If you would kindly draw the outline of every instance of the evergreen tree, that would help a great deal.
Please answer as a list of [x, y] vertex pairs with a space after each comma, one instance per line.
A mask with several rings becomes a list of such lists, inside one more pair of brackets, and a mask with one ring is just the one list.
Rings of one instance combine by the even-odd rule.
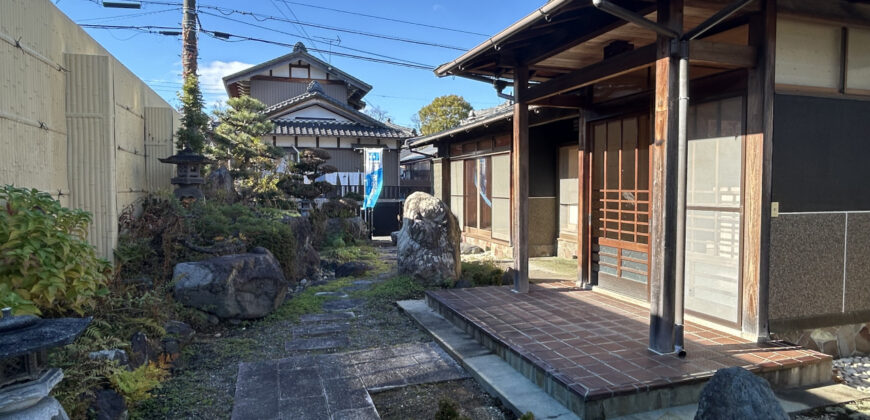
[[[288, 170], [289, 175], [281, 180], [278, 185], [283, 191], [292, 196], [306, 200], [312, 200], [330, 192], [334, 189], [333, 185], [327, 182], [314, 180], [322, 175], [336, 172], [338, 169], [325, 163], [332, 157], [325, 150], [319, 149], [306, 149], [301, 151], [297, 162], [290, 162]], [[307, 184], [303, 183], [306, 176], [310, 182]]]
[[278, 160], [284, 156], [284, 150], [265, 141], [262, 137], [274, 131], [274, 123], [268, 120], [263, 113], [265, 106], [262, 102], [249, 96], [243, 96], [227, 100], [228, 109], [215, 111], [214, 114], [219, 123], [214, 132], [213, 144], [208, 149], [213, 158], [228, 168], [240, 193], [247, 198], [256, 195], [267, 199], [278, 192], [277, 183], [281, 175], [277, 172]]
[[181, 94], [178, 96], [182, 104], [181, 111], [182, 115], [181, 120], [181, 126], [177, 132], [176, 146], [179, 150], [189, 148], [197, 153], [203, 153], [206, 141], [205, 133], [208, 131], [209, 118], [203, 110], [204, 104], [198, 81], [198, 77], [193, 73], [185, 77]]
[[457, 95], [448, 95], [435, 98], [430, 104], [420, 109], [418, 113], [420, 130], [423, 135], [429, 135], [458, 126], [461, 120], [467, 117], [469, 113], [473, 108], [465, 99]]

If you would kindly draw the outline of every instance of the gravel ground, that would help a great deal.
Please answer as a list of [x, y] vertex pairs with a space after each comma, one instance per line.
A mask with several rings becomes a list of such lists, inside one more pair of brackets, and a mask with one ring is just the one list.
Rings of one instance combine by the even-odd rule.
[[849, 357], [838, 359], [833, 361], [834, 370], [834, 374], [837, 380], [857, 389], [864, 392], [870, 392], [870, 357], [866, 356], [860, 356], [856, 357]]
[[[840, 358], [833, 361], [833, 372], [835, 381], [839, 382], [864, 392], [870, 393], [870, 357], [864, 356]], [[845, 420], [870, 419], [870, 399], [863, 400], [814, 409], [804, 412], [794, 414], [790, 417], [796, 420]]]

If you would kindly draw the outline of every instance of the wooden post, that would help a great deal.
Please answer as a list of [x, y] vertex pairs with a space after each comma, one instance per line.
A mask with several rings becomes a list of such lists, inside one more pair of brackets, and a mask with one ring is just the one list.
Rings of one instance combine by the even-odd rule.
[[[678, 67], [679, 59], [671, 47], [671, 39], [660, 35], [657, 39], [657, 55], [655, 81], [654, 114], [654, 142], [651, 148], [652, 158], [652, 190], [651, 239], [650, 254], [651, 258], [650, 283], [650, 326], [649, 349], [659, 353], [670, 353], [674, 351], [675, 315], [675, 281], [676, 267], [675, 256], [677, 204], [676, 196], [677, 178]], [[678, 33], [682, 32], [683, 0], [659, 0], [657, 14], [658, 22], [673, 29]]]
[[591, 155], [591, 150], [587, 136], [586, 112], [581, 109], [578, 121], [578, 141], [579, 145], [578, 156], [578, 195], [577, 250], [578, 270], [577, 285], [582, 288], [591, 287], [589, 273], [590, 256], [589, 251], [590, 247], [589, 238], [590, 220], [588, 211], [589, 205], [588, 194], [590, 180], [586, 178], [591, 176], [589, 165], [589, 159]]
[[183, 43], [182, 54], [183, 76], [185, 77], [190, 74], [196, 75], [197, 71], [197, 60], [198, 56], [197, 43], [197, 26], [198, 26], [196, 14], [196, 0], [184, 0], [183, 5], [183, 16], [182, 29]]
[[515, 68], [514, 85], [514, 93], [516, 101], [514, 105], [512, 147], [512, 229], [511, 233], [513, 250], [513, 265], [515, 272], [513, 291], [519, 293], [527, 293], [529, 289], [528, 243], [529, 235], [529, 145], [528, 104], [522, 97], [528, 85], [528, 68], [524, 66]]
[[768, 339], [768, 279], [770, 210], [771, 194], [771, 163], [773, 119], [774, 67], [775, 36], [776, 30], [775, 1], [765, 1], [760, 14], [753, 17], [749, 26], [749, 43], [756, 47], [759, 55], [756, 67], [748, 69], [747, 120], [745, 145], [744, 214], [743, 228], [742, 319], [742, 331], [757, 335], [759, 342]]

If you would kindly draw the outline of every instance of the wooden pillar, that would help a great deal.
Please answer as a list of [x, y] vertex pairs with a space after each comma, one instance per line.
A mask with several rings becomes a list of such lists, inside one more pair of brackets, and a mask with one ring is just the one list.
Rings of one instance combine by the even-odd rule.
[[513, 251], [514, 285], [513, 290], [518, 293], [527, 293], [529, 289], [529, 254], [528, 250], [529, 230], [529, 130], [528, 102], [523, 101], [522, 97], [528, 84], [528, 68], [524, 66], [515, 68], [514, 85], [514, 93], [516, 101], [514, 105], [512, 147], [512, 202], [512, 229], [511, 234]]
[[776, 24], [775, 1], [764, 1], [761, 14], [752, 17], [749, 27], [750, 44], [756, 47], [759, 54], [758, 65], [748, 71], [747, 120], [745, 146], [745, 176], [743, 236], [742, 311], [742, 330], [746, 333], [755, 334], [760, 342], [768, 339], [768, 278], [771, 187], [771, 167], [773, 119], [774, 77], [774, 61]]
[[[654, 142], [651, 147], [652, 161], [652, 189], [651, 240], [650, 253], [651, 265], [649, 281], [650, 293], [650, 326], [649, 349], [660, 353], [670, 353], [674, 351], [675, 293], [675, 280], [676, 268], [675, 255], [677, 206], [676, 201], [677, 174], [678, 72], [679, 59], [671, 48], [671, 39], [660, 35], [657, 39], [657, 52], [654, 105]], [[678, 33], [682, 32], [683, 0], [659, 0], [657, 14], [658, 22], [673, 29]]]
[[586, 112], [581, 109], [578, 121], [578, 141], [579, 145], [578, 152], [578, 195], [577, 250], [578, 269], [577, 284], [581, 289], [591, 286], [589, 273], [590, 259], [590, 242], [589, 232], [591, 221], [589, 214], [589, 201], [590, 179], [591, 175], [589, 163], [591, 158], [591, 151], [587, 137], [587, 129]]

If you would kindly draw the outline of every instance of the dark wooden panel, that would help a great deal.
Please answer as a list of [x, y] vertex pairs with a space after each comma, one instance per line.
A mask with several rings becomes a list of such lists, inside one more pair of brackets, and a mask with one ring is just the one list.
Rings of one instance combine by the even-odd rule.
[[780, 203], [780, 211], [785, 212], [848, 210], [870, 210], [870, 165], [868, 159], [870, 150], [870, 101], [785, 95], [775, 95], [774, 135], [772, 169], [772, 200]]

